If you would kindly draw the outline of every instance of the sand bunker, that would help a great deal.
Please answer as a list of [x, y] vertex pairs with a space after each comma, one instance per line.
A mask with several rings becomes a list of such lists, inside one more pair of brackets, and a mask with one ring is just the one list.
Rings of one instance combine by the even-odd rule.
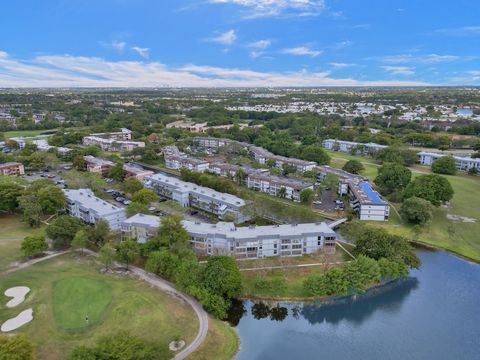
[[28, 323], [33, 320], [33, 309], [31, 308], [21, 312], [19, 315], [4, 322], [0, 329], [3, 332], [9, 332], [14, 330]]
[[24, 302], [26, 295], [30, 292], [30, 288], [23, 286], [17, 286], [19, 287], [15, 287], [7, 289], [4, 294], [8, 297], [12, 297], [13, 298], [9, 301], [8, 301], [6, 305], [8, 308], [12, 308]]

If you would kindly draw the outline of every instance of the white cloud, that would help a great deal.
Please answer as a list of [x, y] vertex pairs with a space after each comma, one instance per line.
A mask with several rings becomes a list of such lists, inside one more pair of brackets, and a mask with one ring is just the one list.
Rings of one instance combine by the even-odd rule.
[[322, 51], [312, 49], [306, 46], [299, 46], [301, 47], [288, 48], [284, 49], [280, 52], [287, 54], [298, 56], [306, 56], [315, 57], [319, 56], [322, 52]]
[[272, 17], [288, 15], [303, 16], [315, 16], [325, 9], [325, 0], [208, 0], [209, 3], [214, 4], [232, 4], [240, 6], [247, 10], [245, 18]]
[[471, 71], [467, 71], [467, 75], [468, 74], [475, 76], [480, 76], [480, 70], [473, 70]]
[[404, 66], [382, 66], [382, 67], [385, 71], [395, 75], [405, 75], [409, 76], [411, 75], [415, 75], [415, 73], [412, 69], [412, 68]]
[[132, 46], [131, 49], [137, 52], [141, 57], [145, 58], [149, 58], [150, 50], [149, 48], [144, 48], [136, 46]]
[[232, 29], [232, 30], [227, 31], [217, 36], [213, 37], [207, 39], [207, 41], [213, 42], [228, 46], [232, 45], [235, 41], [236, 41], [237, 37], [236, 31]]
[[127, 44], [123, 41], [113, 40], [113, 41], [108, 43], [104, 42], [100, 42], [101, 45], [105, 47], [111, 48], [118, 51], [123, 51]]
[[439, 29], [435, 31], [437, 33], [452, 36], [471, 36], [480, 35], [480, 26], [463, 26], [465, 27], [451, 28]]
[[6, 53], [0, 51], [0, 83], [2, 87], [287, 87], [296, 86], [300, 87], [329, 86], [420, 86], [429, 84], [413, 81], [360, 81], [349, 78], [338, 79], [330, 77], [330, 72], [312, 72], [304, 70], [289, 72], [263, 72], [251, 70], [214, 67], [209, 66], [189, 65], [179, 68], [172, 68], [158, 62], [120, 61], [109, 61], [101, 58], [64, 55], [57, 55], [39, 56], [32, 59], [21, 60], [12, 58]]
[[258, 49], [264, 49], [268, 48], [271, 44], [271, 40], [267, 39], [261, 39], [263, 40], [258, 40], [250, 43], [246, 46], [253, 48]]
[[356, 66], [356, 64], [352, 63], [339, 63], [331, 62], [333, 63], [329, 63], [332, 67], [337, 68], [344, 68]]
[[432, 54], [422, 55], [400, 54], [402, 55], [386, 56], [380, 59], [384, 62], [391, 64], [405, 64], [409, 63], [432, 64], [447, 62], [451, 62], [462, 59], [458, 56], [452, 55], [444, 55]]

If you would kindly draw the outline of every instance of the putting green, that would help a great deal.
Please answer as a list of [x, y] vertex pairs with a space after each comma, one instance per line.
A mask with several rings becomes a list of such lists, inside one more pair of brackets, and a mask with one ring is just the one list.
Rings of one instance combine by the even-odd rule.
[[58, 326], [65, 330], [80, 330], [91, 326], [97, 323], [101, 320], [104, 313], [112, 300], [112, 291], [109, 285], [105, 282], [100, 280], [81, 277], [70, 277], [59, 280], [53, 284], [53, 308], [55, 320]]

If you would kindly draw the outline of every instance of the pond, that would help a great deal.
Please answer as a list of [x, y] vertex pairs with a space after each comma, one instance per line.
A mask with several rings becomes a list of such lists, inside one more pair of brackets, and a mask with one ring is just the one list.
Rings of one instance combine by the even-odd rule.
[[232, 312], [232, 321], [236, 323], [241, 342], [237, 360], [272, 359], [398, 359], [480, 359], [480, 265], [468, 262], [442, 251], [419, 250], [418, 254], [423, 263], [420, 271], [412, 271], [408, 279], [373, 290], [356, 299], [345, 299], [326, 304], [314, 304], [254, 303], [250, 301], [237, 304], [236, 311]]

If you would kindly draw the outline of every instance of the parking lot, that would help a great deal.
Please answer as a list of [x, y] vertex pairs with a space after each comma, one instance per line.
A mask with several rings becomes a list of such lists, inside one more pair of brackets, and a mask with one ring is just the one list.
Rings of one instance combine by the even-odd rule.
[[313, 204], [315, 208], [324, 210], [329, 212], [333, 212], [345, 209], [345, 205], [341, 198], [340, 199], [335, 189], [331, 189], [329, 190], [324, 190], [320, 198]]

